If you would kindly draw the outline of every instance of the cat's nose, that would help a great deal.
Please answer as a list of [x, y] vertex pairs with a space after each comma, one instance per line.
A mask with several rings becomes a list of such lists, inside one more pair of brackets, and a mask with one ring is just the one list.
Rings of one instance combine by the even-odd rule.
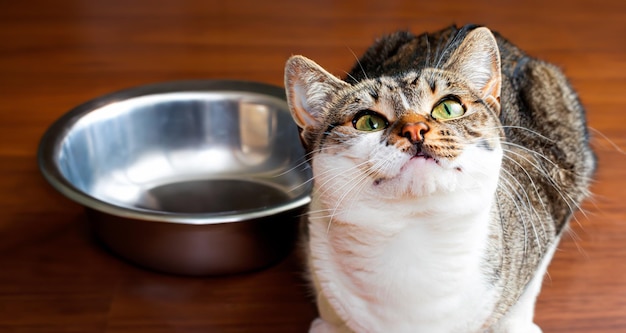
[[412, 143], [424, 142], [424, 136], [430, 129], [428, 125], [424, 122], [420, 121], [421, 122], [408, 123], [404, 125], [401, 130], [402, 136], [408, 139]]

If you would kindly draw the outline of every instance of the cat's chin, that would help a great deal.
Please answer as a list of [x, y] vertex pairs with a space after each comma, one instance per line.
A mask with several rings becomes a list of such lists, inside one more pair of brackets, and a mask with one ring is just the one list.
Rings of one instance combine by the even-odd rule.
[[413, 156], [408, 160], [406, 164], [403, 168], [412, 166], [410, 165], [413, 164], [421, 164], [428, 163], [437, 165], [441, 167], [443, 165], [442, 164], [439, 159], [434, 158], [429, 155], [422, 154], [418, 154], [418, 155]]
[[[472, 159], [472, 162], [468, 161], [462, 156], [454, 160], [423, 155], [415, 155], [405, 160], [397, 170], [395, 174], [388, 174], [388, 178], [375, 180], [375, 185], [389, 196], [400, 198], [413, 199], [422, 197], [447, 195], [456, 192], [470, 193], [475, 191], [482, 195], [484, 191], [495, 186], [491, 186], [497, 179], [499, 165], [497, 156], [484, 156], [480, 163], [476, 164], [477, 159]], [[495, 158], [493, 162], [487, 160], [491, 158]]]
[[378, 179], [374, 182], [381, 190], [399, 198], [411, 198], [428, 196], [443, 193], [452, 192], [457, 189], [460, 181], [459, 177], [462, 172], [461, 167], [454, 167], [449, 161], [437, 159], [429, 156], [412, 156], [401, 166], [396, 174], [384, 179]]

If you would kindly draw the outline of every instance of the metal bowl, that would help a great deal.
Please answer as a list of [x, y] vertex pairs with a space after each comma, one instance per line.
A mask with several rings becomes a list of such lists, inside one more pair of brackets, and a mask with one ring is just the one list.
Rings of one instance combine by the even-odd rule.
[[71, 110], [52, 125], [42, 138], [39, 149], [39, 164], [44, 177], [62, 194], [85, 206], [96, 235], [110, 250], [139, 265], [164, 272], [188, 275], [211, 275], [235, 273], [258, 269], [274, 263], [290, 252], [297, 234], [299, 217], [309, 202], [311, 170], [305, 161], [296, 126], [291, 119], [282, 88], [253, 82], [204, 80], [164, 83], [139, 87], [110, 94], [85, 103]]

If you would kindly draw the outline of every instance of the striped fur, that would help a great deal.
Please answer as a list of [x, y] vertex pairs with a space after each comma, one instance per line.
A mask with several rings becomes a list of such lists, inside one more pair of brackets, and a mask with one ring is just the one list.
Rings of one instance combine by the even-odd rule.
[[566, 224], [587, 194], [589, 184], [596, 161], [588, 143], [584, 111], [575, 93], [558, 67], [530, 57], [497, 34], [483, 27], [467, 26], [460, 29], [451, 27], [432, 34], [415, 35], [403, 31], [381, 38], [372, 45], [342, 81], [308, 59], [296, 55], [287, 62], [285, 78], [288, 101], [314, 171], [314, 190], [308, 218], [307, 259], [320, 315], [311, 325], [311, 332], [507, 332], [542, 332], [533, 322], [534, 304], [544, 273]]

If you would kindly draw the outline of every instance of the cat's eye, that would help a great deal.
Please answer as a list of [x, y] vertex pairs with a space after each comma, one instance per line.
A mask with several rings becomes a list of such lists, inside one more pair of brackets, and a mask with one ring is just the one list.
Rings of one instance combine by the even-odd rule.
[[356, 115], [352, 121], [354, 128], [361, 131], [367, 131], [372, 132], [381, 130], [385, 129], [388, 125], [387, 119], [383, 116], [373, 111], [367, 110], [361, 112]]
[[437, 104], [433, 109], [431, 113], [432, 117], [438, 120], [447, 120], [457, 118], [463, 116], [465, 112], [465, 108], [463, 106], [458, 100], [454, 99], [444, 99]]

